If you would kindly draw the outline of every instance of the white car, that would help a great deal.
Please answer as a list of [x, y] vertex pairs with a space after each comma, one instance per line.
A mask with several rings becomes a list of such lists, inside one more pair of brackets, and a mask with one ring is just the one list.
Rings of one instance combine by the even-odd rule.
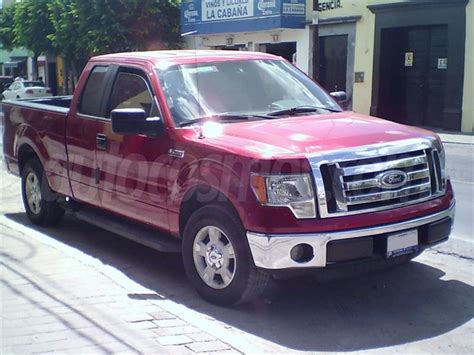
[[2, 99], [15, 99], [32, 98], [41, 97], [52, 96], [51, 89], [47, 87], [40, 81], [36, 81], [16, 80], [2, 93]]

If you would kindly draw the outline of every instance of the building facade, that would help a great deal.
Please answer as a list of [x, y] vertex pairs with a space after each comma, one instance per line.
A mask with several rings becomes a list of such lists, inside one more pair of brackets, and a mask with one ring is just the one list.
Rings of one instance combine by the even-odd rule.
[[[319, 57], [319, 82], [329, 91], [346, 90], [351, 100], [351, 107], [356, 112], [374, 115], [402, 123], [451, 131], [474, 132], [473, 50], [474, 34], [474, 10], [472, 0], [319, 0], [318, 10], [313, 12], [313, 0], [184, 0], [182, 4], [182, 30], [189, 48], [199, 48], [262, 51], [279, 55], [291, 61], [301, 69], [312, 76], [313, 52]], [[312, 32], [318, 23], [319, 47], [315, 52]]]

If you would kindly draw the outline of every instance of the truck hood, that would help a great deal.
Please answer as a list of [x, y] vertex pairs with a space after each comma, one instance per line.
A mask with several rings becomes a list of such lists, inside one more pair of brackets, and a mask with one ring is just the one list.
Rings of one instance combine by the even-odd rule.
[[373, 144], [397, 141], [411, 138], [436, 137], [433, 133], [429, 131], [399, 124], [389, 121], [373, 117], [361, 115], [351, 112], [343, 112], [324, 115], [310, 115], [291, 117], [272, 120], [262, 120], [229, 124], [221, 124], [212, 122], [204, 124], [201, 128], [193, 128], [200, 131], [200, 142], [222, 149], [234, 154], [241, 154], [253, 157], [266, 159], [278, 157], [297, 158], [313, 153]]

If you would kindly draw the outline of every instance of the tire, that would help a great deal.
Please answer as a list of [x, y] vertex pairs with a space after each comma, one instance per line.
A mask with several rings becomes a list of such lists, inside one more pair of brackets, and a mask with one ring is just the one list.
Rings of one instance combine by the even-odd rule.
[[22, 197], [25, 210], [30, 221], [34, 224], [42, 226], [50, 226], [58, 224], [64, 215], [64, 211], [57, 201], [58, 197], [50, 188], [41, 164], [37, 158], [32, 158], [27, 162], [22, 170], [21, 177]]
[[263, 292], [271, 276], [263, 273], [257, 269], [253, 262], [246, 238], [245, 231], [238, 217], [223, 206], [216, 203], [203, 207], [192, 214], [187, 223], [183, 235], [182, 253], [184, 266], [187, 276], [196, 290], [206, 301], [223, 306], [229, 306], [253, 301]]

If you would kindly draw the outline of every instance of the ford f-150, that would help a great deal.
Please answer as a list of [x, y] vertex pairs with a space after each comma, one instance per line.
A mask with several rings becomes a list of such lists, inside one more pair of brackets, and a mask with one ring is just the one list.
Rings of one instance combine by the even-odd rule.
[[161, 251], [181, 251], [186, 274], [200, 295], [210, 302], [227, 305], [250, 301], [260, 294], [270, 279], [282, 275], [325, 270], [377, 260], [388, 265], [409, 261], [425, 248], [447, 239], [451, 230], [455, 204], [451, 184], [445, 173], [445, 153], [439, 137], [432, 132], [346, 111], [327, 93], [301, 71], [283, 59], [265, 53], [213, 51], [160, 51], [103, 55], [92, 58], [85, 67], [72, 97], [67, 96], [4, 102], [4, 155], [8, 171], [20, 176], [25, 210], [32, 224], [51, 225], [60, 221], [66, 210], [80, 219]]

